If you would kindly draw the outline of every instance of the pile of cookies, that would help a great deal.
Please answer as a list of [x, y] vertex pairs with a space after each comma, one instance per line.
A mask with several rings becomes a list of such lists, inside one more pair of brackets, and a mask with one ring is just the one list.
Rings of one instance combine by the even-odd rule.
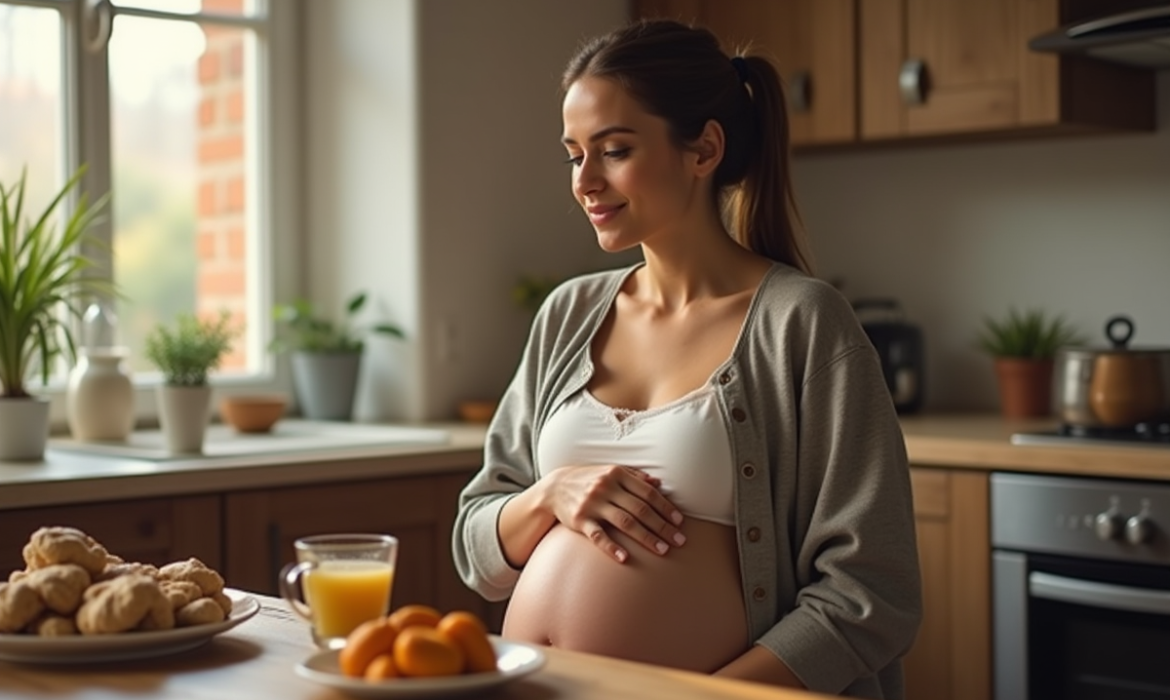
[[220, 574], [194, 558], [157, 567], [147, 564], [123, 561], [81, 530], [65, 527], [43, 527], [34, 532], [22, 551], [27, 568], [11, 572], [7, 582], [0, 582], [0, 635], [17, 633], [46, 636], [95, 635], [168, 629], [221, 622], [231, 613], [232, 602], [223, 592], [224, 582]]

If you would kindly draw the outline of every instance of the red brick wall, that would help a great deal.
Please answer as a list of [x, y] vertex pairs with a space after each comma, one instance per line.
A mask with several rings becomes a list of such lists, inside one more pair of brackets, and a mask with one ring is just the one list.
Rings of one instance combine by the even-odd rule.
[[[247, 195], [245, 184], [245, 121], [244, 30], [226, 27], [207, 26], [205, 30], [207, 46], [197, 65], [202, 97], [198, 110], [198, 158], [200, 178], [197, 206], [197, 248], [198, 262], [196, 288], [197, 313], [202, 316], [215, 316], [224, 308], [232, 312], [236, 324], [244, 327], [249, 321], [246, 312], [247, 261], [246, 257]], [[204, 11], [238, 14], [242, 11], [244, 0], [203, 0]], [[244, 368], [247, 362], [243, 338], [240, 334], [231, 353], [222, 364], [223, 369]]]

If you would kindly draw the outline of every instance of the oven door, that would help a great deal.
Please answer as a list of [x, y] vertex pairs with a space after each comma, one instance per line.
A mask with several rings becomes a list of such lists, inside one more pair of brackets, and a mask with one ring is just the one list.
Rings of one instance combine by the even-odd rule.
[[993, 561], [994, 591], [994, 646], [996, 700], [1170, 700], [1170, 568], [997, 551]]

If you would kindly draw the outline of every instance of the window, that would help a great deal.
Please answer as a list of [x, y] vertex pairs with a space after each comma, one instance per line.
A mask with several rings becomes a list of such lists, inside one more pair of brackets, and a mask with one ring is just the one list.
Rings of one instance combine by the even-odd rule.
[[143, 352], [144, 338], [153, 326], [185, 311], [213, 315], [227, 308], [244, 330], [220, 370], [221, 379], [252, 381], [271, 375], [271, 359], [265, 349], [270, 333], [270, 307], [280, 285], [270, 251], [277, 247], [274, 231], [296, 235], [274, 221], [294, 216], [275, 214], [271, 203], [287, 196], [292, 177], [277, 178], [273, 157], [282, 135], [295, 133], [288, 121], [289, 88], [296, 76], [280, 77], [281, 55], [293, 36], [290, 3], [245, 0], [0, 0], [0, 182], [13, 183], [27, 165], [30, 204], [44, 204], [80, 163], [88, 164], [86, 188], [93, 199], [108, 191], [113, 195], [105, 221], [95, 232], [109, 243], [107, 267], [125, 298], [117, 303], [119, 341], [130, 348], [130, 367], [141, 377], [153, 371]]

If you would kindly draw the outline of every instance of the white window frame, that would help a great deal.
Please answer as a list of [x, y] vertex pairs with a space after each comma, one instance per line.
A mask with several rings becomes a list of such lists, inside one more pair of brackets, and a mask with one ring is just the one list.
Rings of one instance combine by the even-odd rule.
[[[247, 195], [251, 203], [249, 229], [257, 233], [248, 237], [248, 287], [250, 328], [248, 354], [261, 359], [261, 372], [245, 376], [213, 377], [212, 386], [233, 391], [290, 391], [291, 382], [282, 363], [276, 363], [266, 347], [272, 335], [271, 310], [275, 299], [293, 298], [298, 290], [301, 242], [300, 179], [299, 98], [300, 66], [297, 49], [300, 3], [289, 0], [255, 0], [262, 11], [255, 17], [202, 13], [173, 13], [111, 5], [110, 0], [0, 0], [3, 4], [57, 9], [61, 14], [63, 30], [62, 50], [63, 154], [62, 172], [72, 173], [83, 163], [89, 163], [82, 185], [92, 202], [111, 190], [112, 166], [107, 42], [116, 14], [152, 18], [198, 20], [253, 29], [257, 36], [257, 92], [248, 91], [249, 99], [245, 112], [250, 122], [247, 159], [255, 164], [257, 176]], [[135, 372], [135, 413], [140, 424], [149, 424], [157, 419], [154, 387], [161, 382], [161, 373]], [[38, 392], [51, 398], [51, 418], [55, 432], [65, 427], [64, 382], [62, 377]], [[96, 249], [91, 254], [108, 256], [114, 233], [110, 215], [93, 226], [92, 234], [106, 244], [104, 251]], [[97, 42], [98, 52], [85, 49], [85, 42]]]

